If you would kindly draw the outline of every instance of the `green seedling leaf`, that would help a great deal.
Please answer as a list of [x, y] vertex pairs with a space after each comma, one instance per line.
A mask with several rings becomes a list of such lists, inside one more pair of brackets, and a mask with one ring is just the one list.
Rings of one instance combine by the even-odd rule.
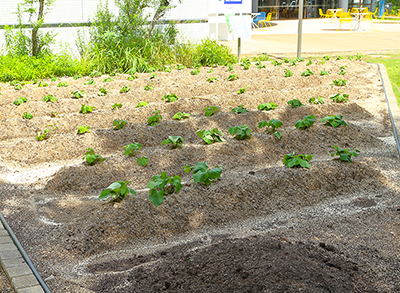
[[148, 91], [149, 90], [153, 90], [155, 87], [148, 85], [146, 85], [144, 89], [144, 90]]
[[121, 120], [117, 119], [113, 121], [114, 130], [118, 130], [124, 127], [128, 122], [125, 120]]
[[82, 134], [89, 133], [91, 132], [90, 127], [91, 126], [86, 126], [87, 125], [83, 126], [78, 126], [78, 129], [77, 134]]
[[105, 79], [104, 78], [103, 82], [110, 82], [114, 81], [114, 79], [110, 77]]
[[267, 130], [269, 132], [274, 135], [279, 139], [282, 137], [281, 133], [278, 131], [275, 130], [283, 125], [283, 123], [278, 119], [272, 119], [267, 122], [268, 121], [262, 121], [258, 123], [258, 128], [260, 129], [266, 126], [268, 127]]
[[343, 102], [348, 101], [349, 94], [348, 96], [348, 94], [344, 94], [342, 95], [339, 93], [335, 95], [330, 95], [329, 98], [333, 101], [339, 103]]
[[193, 75], [198, 75], [200, 73], [200, 69], [198, 68], [196, 69], [191, 70], [190, 74]]
[[326, 55], [327, 56], [323, 56], [323, 59], [326, 61], [330, 60], [330, 56]]
[[97, 95], [100, 96], [104, 96], [108, 94], [108, 92], [104, 87], [100, 89]]
[[307, 66], [312, 65], [312, 60], [310, 59], [308, 59], [308, 61], [306, 65]]
[[189, 118], [191, 114], [188, 113], [178, 112], [171, 118], [175, 120], [180, 120], [185, 118]]
[[52, 124], [46, 126], [46, 127], [50, 127], [50, 129], [47, 128], [42, 131], [37, 132], [36, 139], [36, 140], [41, 141], [49, 138], [50, 135], [52, 131], [55, 131], [57, 129], [56, 124], [55, 122], [52, 126]]
[[248, 112], [250, 112], [244, 108], [244, 105], [240, 105], [237, 107], [232, 109], [232, 112], [236, 114], [240, 114]]
[[334, 80], [331, 85], [341, 86], [345, 86], [347, 85], [347, 81], [342, 79], [337, 79], [339, 80]]
[[24, 118], [22, 119], [32, 119], [33, 117], [34, 116], [27, 112], [24, 112], [22, 117]]
[[114, 110], [122, 107], [123, 105], [120, 103], [114, 103], [112, 106], [112, 110]]
[[124, 88], [123, 86], [119, 92], [121, 93], [125, 93], [130, 91], [131, 90], [128, 86], [124, 86]]
[[125, 149], [124, 155], [125, 154], [127, 156], [136, 156], [136, 151], [142, 148], [142, 145], [139, 143], [131, 143], [128, 145], [122, 147]]
[[312, 154], [304, 155], [306, 154], [295, 155], [295, 151], [291, 154], [285, 155], [283, 160], [283, 164], [290, 168], [298, 167], [302, 168], [306, 168], [310, 169], [310, 166], [309, 161], [314, 158]]
[[131, 75], [127, 78], [127, 79], [131, 81], [139, 78], [138, 75], [134, 74], [133, 74]]
[[48, 85], [48, 83], [40, 81], [38, 84], [38, 87], [47, 87]]
[[276, 104], [271, 102], [272, 103], [263, 103], [257, 106], [257, 109], [261, 111], [267, 111], [278, 108]]
[[297, 108], [301, 106], [305, 106], [297, 99], [293, 99], [289, 101], [288, 100], [287, 104], [291, 105], [292, 108]]
[[214, 73], [213, 69], [212, 68], [208, 70], [207, 73]]
[[321, 123], [326, 123], [324, 124], [329, 126], [336, 127], [337, 127], [341, 125], [345, 126], [349, 125], [343, 120], [342, 119], [342, 115], [336, 115], [338, 116], [332, 115], [328, 116], [327, 116], [321, 119]]
[[157, 73], [152, 73], [149, 77], [149, 79], [156, 79], [157, 77]]
[[314, 75], [314, 73], [308, 68], [300, 74], [302, 75], [300, 76], [307, 76]]
[[99, 162], [102, 162], [106, 159], [101, 156], [102, 155], [95, 154], [94, 149], [90, 147], [86, 149], [87, 151], [82, 159], [82, 160], [86, 160], [88, 165], [92, 166], [93, 165]]
[[110, 185], [108, 188], [102, 191], [98, 199], [100, 200], [103, 199], [107, 199], [105, 198], [111, 197], [111, 201], [109, 202], [119, 202], [129, 194], [137, 195], [136, 194], [136, 192], [132, 189], [126, 186], [127, 185], [132, 182], [130, 181], [122, 181], [118, 180]]
[[293, 76], [293, 75], [292, 71], [288, 69], [284, 69], [285, 77], [289, 77]]
[[46, 95], [43, 99], [44, 102], [51, 102], [53, 103], [57, 101], [58, 99], [56, 98], [52, 95]]
[[298, 65], [297, 64], [297, 60], [295, 59], [296, 60], [291, 60], [289, 61], [289, 65], [294, 66]]
[[211, 116], [218, 112], [219, 112], [219, 107], [215, 106], [211, 106], [203, 108], [203, 111], [205, 111], [205, 116]]
[[181, 180], [180, 176], [167, 176], [165, 171], [159, 175], [154, 176], [150, 182], [148, 182], [147, 186], [150, 190], [149, 199], [156, 207], [161, 204], [164, 200], [164, 196], [174, 192], [177, 194], [182, 187]]
[[150, 126], [154, 126], [158, 124], [162, 118], [162, 117], [159, 113], [161, 112], [157, 110], [156, 108], [154, 112], [153, 110], [153, 114], [155, 115], [149, 117], [147, 122]]
[[218, 81], [218, 79], [214, 76], [213, 76], [209, 78], [208, 77], [207, 82], [212, 83]]
[[335, 156], [339, 156], [340, 160], [340, 161], [352, 163], [351, 158], [352, 156], [357, 157], [359, 152], [361, 152], [358, 150], [353, 148], [351, 149], [343, 149], [339, 148], [336, 144], [332, 147], [337, 151], [333, 154], [331, 154], [331, 157]]
[[136, 106], [136, 108], [140, 108], [143, 107], [148, 106], [148, 103], [146, 101], [143, 101], [139, 102]]
[[88, 113], [92, 113], [95, 108], [96, 110], [96, 107], [92, 106], [88, 106], [84, 104], [81, 107], [80, 111], [78, 112], [84, 114]]
[[57, 85], [57, 87], [65, 87], [69, 86], [69, 83], [67, 82], [59, 82]]
[[248, 138], [251, 138], [252, 134], [251, 135], [252, 130], [247, 126], [249, 125], [240, 125], [242, 126], [237, 126], [229, 128], [229, 130], [228, 130], [231, 135], [235, 136], [236, 139], [241, 140]]
[[341, 56], [337, 56], [336, 60], [342, 60], [344, 58]]
[[168, 136], [168, 139], [164, 140], [161, 144], [162, 145], [166, 144], [170, 144], [171, 149], [174, 149], [178, 147], [182, 148], [183, 147], [182, 145], [184, 141], [182, 137], [180, 136]]
[[177, 64], [177, 70], [181, 70], [185, 69], [185, 66], [181, 64]]
[[329, 75], [327, 71], [322, 70], [320, 73], [320, 76], [327, 75], [328, 76]]
[[196, 133], [205, 143], [210, 144], [214, 143], [215, 142], [225, 142], [226, 140], [222, 138], [223, 134], [222, 131], [221, 131], [216, 128], [215, 128], [211, 130], [200, 130], [196, 131]]
[[313, 97], [309, 99], [309, 103], [317, 105], [315, 104], [325, 104], [325, 101], [323, 97], [319, 96], [317, 97]]
[[80, 98], [82, 98], [87, 95], [82, 91], [78, 90], [76, 90], [70, 93], [76, 98], [78, 99]]
[[141, 166], [145, 167], [148, 163], [149, 159], [147, 157], [143, 156], [144, 157], [141, 157], [137, 159], [137, 163]]
[[81, 74], [77, 74], [75, 75], [74, 75], [73, 79], [75, 80], [79, 79], [83, 77]]
[[98, 77], [102, 75], [102, 72], [95, 70], [93, 71], [88, 75], [92, 78], [94, 77]]
[[177, 101], [178, 98], [176, 94], [174, 93], [170, 94], [168, 94], [163, 96], [162, 99], [163, 101], [168, 102], [173, 102]]
[[233, 65], [232, 64], [228, 64], [228, 70], [229, 72], [234, 71]]
[[95, 85], [96, 84], [94, 80], [93, 79], [89, 79], [83, 84], [86, 85]]
[[277, 66], [281, 66], [282, 64], [283, 63], [276, 60], [273, 60], [271, 63], [272, 65]]
[[28, 99], [21, 96], [19, 96], [18, 99], [17, 99], [12, 103], [17, 106], [18, 106], [24, 103], [28, 102]]
[[188, 173], [192, 171], [193, 177], [193, 179], [195, 183], [199, 183], [203, 182], [206, 186], [210, 185], [212, 180], [215, 180], [220, 178], [223, 168], [222, 166], [217, 166], [213, 169], [209, 170], [208, 166], [206, 162], [200, 162], [193, 166], [184, 165], [184, 170], [187, 174]]
[[313, 125], [315, 121], [316, 117], [313, 115], [306, 115], [308, 116], [304, 116], [302, 120], [298, 120], [295, 125], [295, 126], [297, 129], [301, 129], [303, 130]]

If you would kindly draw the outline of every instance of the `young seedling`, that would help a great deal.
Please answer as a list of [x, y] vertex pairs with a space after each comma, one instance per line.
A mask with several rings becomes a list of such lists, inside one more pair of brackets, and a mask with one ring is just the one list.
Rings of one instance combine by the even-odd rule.
[[98, 77], [102, 75], [102, 72], [96, 71], [98, 70], [94, 70], [88, 75], [92, 78], [95, 77]]
[[323, 56], [323, 59], [326, 61], [330, 60], [330, 56], [326, 55], [327, 56]]
[[327, 71], [323, 70], [320, 72], [320, 76], [327, 75], [328, 76], [329, 75]]
[[182, 145], [184, 141], [182, 137], [180, 136], [168, 136], [168, 139], [164, 140], [161, 144], [161, 146], [165, 144], [170, 144], [171, 149], [174, 149], [178, 147], [182, 148], [183, 147]]
[[342, 79], [337, 79], [339, 80], [333, 80], [333, 81], [331, 85], [341, 86], [345, 86], [347, 85], [347, 81]]
[[277, 66], [281, 66], [282, 64], [283, 63], [276, 60], [273, 60], [271, 63], [272, 65]]
[[240, 114], [248, 112], [250, 112], [244, 108], [244, 105], [240, 105], [237, 107], [232, 109], [232, 112], [236, 114]]
[[269, 111], [269, 110], [277, 108], [277, 105], [275, 103], [271, 102], [272, 103], [263, 103], [257, 106], [257, 109], [261, 111]]
[[240, 65], [244, 67], [244, 70], [248, 70], [251, 64], [251, 61], [249, 59], [245, 59], [244, 61], [243, 59]]
[[28, 99], [21, 96], [19, 96], [18, 99], [17, 99], [12, 103], [17, 106], [18, 106], [24, 103], [28, 102]]
[[233, 65], [232, 64], [228, 64], [228, 70], [229, 72], [234, 71]]
[[218, 112], [219, 112], [219, 108], [216, 106], [211, 106], [203, 108], [203, 111], [205, 111], [205, 116], [211, 116]]
[[16, 80], [13, 80], [9, 82], [10, 86], [14, 86], [18, 84], [19, 84], [23, 85], [23, 81], [21, 84], [20, 82]]
[[321, 123], [326, 123], [324, 124], [329, 126], [336, 127], [337, 127], [341, 125], [348, 126], [348, 125], [343, 119], [342, 121], [343, 116], [341, 115], [336, 115], [338, 116], [333, 115], [329, 115], [321, 119]]
[[[49, 138], [50, 135], [53, 130], [55, 131], [57, 129], [56, 124], [55, 122], [52, 126], [52, 124], [46, 126], [46, 130], [45, 128], [42, 133], [42, 131], [37, 132], [36, 139], [36, 140], [41, 141]], [[48, 129], [47, 127], [51, 127], [53, 129]]]
[[142, 145], [139, 143], [131, 143], [128, 145], [122, 147], [125, 149], [124, 155], [129, 156], [136, 156], [136, 151], [142, 148]]
[[101, 199], [105, 199], [109, 197], [111, 197], [111, 201], [109, 202], [119, 202], [123, 199], [129, 194], [132, 194], [136, 196], [136, 192], [132, 189], [126, 186], [127, 185], [132, 182], [130, 181], [124, 181], [118, 180], [102, 191], [98, 199], [101, 200]]
[[150, 86], [155, 84], [151, 83], [151, 85], [147, 85], [145, 86], [144, 90], [149, 91], [147, 90], [152, 90], [156, 87], [152, 86]]
[[191, 114], [182, 112], [178, 112], [171, 118], [175, 120], [180, 120], [185, 118], [189, 118]]
[[285, 76], [285, 77], [289, 77], [293, 76], [293, 74], [291, 70], [287, 69], [284, 70]]
[[347, 162], [351, 163], [352, 162], [351, 159], [352, 156], [357, 157], [359, 152], [361, 152], [358, 150], [353, 148], [351, 149], [342, 149], [337, 146], [337, 145], [333, 145], [335, 146], [331, 146], [337, 151], [333, 154], [331, 154], [331, 157], [335, 156], [339, 156], [341, 162]]
[[258, 128], [260, 128], [260, 129], [266, 126], [268, 127], [268, 131], [279, 139], [281, 139], [282, 135], [279, 131], [277, 131], [275, 130], [283, 125], [283, 124], [280, 120], [276, 119], [272, 119], [267, 122], [266, 121], [262, 121], [258, 123]]
[[97, 95], [100, 96], [104, 96], [108, 94], [108, 92], [104, 87], [100, 89]]
[[210, 144], [214, 143], [215, 142], [226, 142], [226, 140], [222, 138], [223, 134], [222, 131], [221, 131], [216, 128], [215, 128], [211, 130], [200, 130], [196, 131], [196, 133], [205, 143]]
[[294, 59], [298, 62], [302, 62], [306, 60], [303, 58], [296, 58]]
[[86, 149], [87, 151], [82, 159], [82, 160], [86, 160], [87, 164], [90, 166], [95, 165], [96, 163], [105, 161], [106, 159], [101, 156], [102, 155], [95, 154], [94, 149], [90, 147]]
[[46, 95], [43, 99], [44, 102], [51, 102], [53, 103], [57, 101], [58, 99], [52, 95]]
[[174, 176], [167, 176], [166, 172], [163, 172], [159, 175], [154, 176], [150, 182], [148, 182], [147, 186], [150, 190], [149, 199], [156, 207], [161, 204], [164, 200], [164, 196], [173, 192], [178, 193], [181, 188], [182, 188], [181, 179], [178, 175]]
[[67, 82], [59, 82], [57, 85], [57, 87], [66, 87], [70, 84]]
[[109, 82], [114, 81], [114, 79], [110, 77], [107, 78], [102, 81], [105, 82]]
[[344, 58], [341, 56], [337, 56], [336, 60], [342, 60]]
[[198, 75], [200, 73], [200, 69], [198, 68], [194, 68], [196, 69], [191, 70], [190, 74], [193, 75]]
[[27, 112], [24, 112], [22, 117], [24, 118], [22, 119], [32, 119], [33, 117], [34, 116]]
[[126, 93], [130, 91], [131, 89], [130, 90], [129, 86], [124, 86], [124, 88], [123, 86], [119, 92], [122, 93]]
[[308, 68], [300, 74], [302, 75], [300, 76], [307, 76], [314, 75], [314, 73]]
[[340, 68], [340, 72], [337, 74], [341, 75], [345, 75], [346, 73], [346, 67], [345, 66], [341, 66]]
[[213, 76], [209, 78], [208, 77], [207, 82], [212, 83], [218, 81], [218, 79], [214, 76]]
[[81, 107], [80, 111], [78, 112], [84, 114], [88, 113], [92, 113], [95, 108], [96, 110], [96, 107], [92, 106], [88, 106], [84, 104]]
[[361, 61], [361, 60], [363, 57], [363, 55], [359, 53], [357, 53], [356, 58], [356, 60]]
[[75, 75], [74, 75], [73, 79], [75, 80], [79, 79], [83, 77], [81, 74], [77, 74]]
[[22, 89], [22, 85], [18, 83], [18, 85], [17, 83], [14, 87], [15, 90], [21, 90]]
[[86, 125], [84, 126], [78, 126], [77, 134], [82, 134], [89, 133], [91, 132], [90, 127], [91, 126], [86, 126]]
[[161, 112], [157, 110], [156, 108], [154, 112], [153, 110], [153, 114], [155, 115], [149, 117], [147, 122], [150, 126], [154, 126], [158, 124], [162, 118], [162, 117], [159, 113]]
[[312, 104], [316, 105], [321, 104], [325, 104], [325, 99], [323, 97], [319, 96], [317, 97], [313, 97], [308, 100], [309, 103]]
[[308, 61], [306, 65], [307, 66], [311, 65], [312, 64], [312, 60], [310, 59], [308, 59]]
[[349, 56], [348, 57], [349, 60], [352, 60], [356, 57], [351, 55]]
[[82, 91], [78, 90], [76, 90], [70, 93], [76, 98], [78, 99], [80, 98], [82, 98], [87, 95]]
[[120, 103], [114, 103], [112, 106], [112, 110], [118, 109], [122, 107], [123, 105]]
[[283, 62], [285, 63], [289, 63], [290, 61], [290, 59], [288, 58], [284, 58]]
[[55, 118], [59, 118], [59, 113], [57, 111], [53, 111], [50, 113], [50, 117]]
[[261, 63], [257, 65], [256, 63], [258, 69], [266, 68], [266, 65]]
[[339, 103], [343, 102], [348, 101], [349, 94], [348, 96], [348, 94], [344, 94], [342, 95], [339, 93], [335, 95], [330, 95], [329, 98], [333, 101]]
[[164, 66], [164, 72], [167, 72], [168, 73], [172, 71], [171, 66]]
[[128, 122], [125, 120], [121, 120], [117, 119], [113, 121], [114, 130], [118, 130], [124, 127]]
[[214, 73], [213, 69], [212, 68], [208, 70], [207, 73]]
[[157, 73], [152, 73], [151, 75], [150, 73], [149, 79], [156, 79], [157, 77]]
[[177, 70], [181, 70], [185, 69], [185, 66], [181, 64], [177, 64]]
[[138, 75], [134, 74], [130, 75], [127, 79], [131, 81], [132, 81], [139, 78]]
[[295, 155], [295, 151], [291, 154], [285, 155], [283, 160], [283, 164], [290, 168], [297, 167], [310, 169], [310, 166], [309, 161], [314, 158], [312, 154], [305, 154]]
[[297, 64], [297, 60], [296, 59], [294, 60], [290, 60], [289, 63], [290, 66], [296, 66]]
[[298, 120], [295, 125], [296, 128], [299, 129], [304, 130], [309, 127], [313, 125], [315, 121], [316, 117], [315, 116], [311, 114], [311, 115], [304, 116], [302, 120]]
[[141, 157], [137, 159], [137, 163], [141, 166], [145, 167], [148, 163], [149, 159], [147, 157], [143, 156], [144, 157]]
[[236, 139], [241, 140], [248, 138], [251, 138], [252, 134], [251, 135], [252, 130], [247, 126], [249, 125], [240, 125], [242, 126], [237, 126], [229, 128], [229, 130], [228, 130], [231, 135], [235, 136]]
[[178, 98], [176, 94], [174, 93], [170, 94], [168, 94], [163, 96], [162, 99], [163, 101], [168, 102], [173, 102], [177, 101]]
[[304, 106], [304, 104], [303, 104], [297, 99], [293, 99], [287, 102], [288, 105], [291, 105], [292, 108], [297, 108], [301, 106]]
[[187, 174], [188, 173], [192, 171], [193, 177], [193, 179], [195, 183], [199, 183], [203, 182], [207, 187], [211, 184], [211, 180], [215, 180], [220, 178], [223, 168], [222, 166], [217, 166], [213, 169], [209, 169], [207, 163], [205, 162], [200, 162], [195, 165], [196, 166], [190, 166], [186, 165], [184, 166], [184, 170]]
[[93, 79], [89, 79], [83, 84], [86, 85], [95, 85], [96, 84], [94, 80]]
[[47, 87], [48, 85], [48, 83], [40, 81], [38, 84], [38, 87]]

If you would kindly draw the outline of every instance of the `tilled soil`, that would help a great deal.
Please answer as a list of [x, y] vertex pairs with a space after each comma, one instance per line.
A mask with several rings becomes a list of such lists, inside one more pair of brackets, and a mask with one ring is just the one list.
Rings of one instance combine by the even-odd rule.
[[[400, 204], [398, 189], [399, 167], [395, 143], [377, 66], [357, 61], [339, 60], [307, 66], [317, 74], [307, 77], [300, 76], [307, 64], [273, 66], [268, 63], [265, 69], [234, 67], [239, 80], [227, 81], [228, 68], [201, 68], [199, 76], [190, 75], [190, 69], [157, 72], [156, 79], [150, 79], [150, 74], [138, 74], [138, 79], [129, 82], [126, 75], [115, 76], [113, 82], [102, 82], [107, 76], [95, 77], [96, 85], [82, 85], [88, 79], [62, 78], [71, 85], [59, 88], [56, 81], [44, 88], [26, 84], [19, 92], [8, 85], [2, 85], [0, 104], [0, 207], [3, 214], [44, 277], [55, 276], [48, 286], [55, 292], [344, 292], [400, 292], [399, 282]], [[160, 206], [155, 208], [148, 198], [147, 181], [164, 171], [181, 177], [184, 186], [179, 193], [168, 195]], [[209, 167], [224, 166], [221, 178], [209, 186], [195, 183], [182, 167], [206, 161]], [[130, 195], [118, 204], [96, 201], [100, 192], [116, 180], [129, 180], [137, 196]], [[310, 169], [289, 169], [282, 165], [283, 156], [292, 152], [314, 155]], [[195, 132], [200, 129], [221, 129], [227, 142], [206, 145]], [[361, 150], [351, 165], [332, 158], [333, 145]], [[280, 119], [283, 123], [281, 140], [256, 126], [261, 120]], [[253, 130], [252, 138], [238, 141], [229, 134], [228, 128], [246, 124]], [[107, 160], [90, 167], [81, 160], [89, 146]], [[341, 114], [348, 124], [334, 129], [319, 122], [324, 116]], [[294, 128], [297, 120], [310, 113], [316, 116], [316, 123], [306, 131]], [[170, 135], [178, 135], [184, 138], [183, 148], [172, 149], [160, 143]], [[37, 132], [54, 123], [58, 129], [48, 139], [39, 142], [34, 139]], [[124, 156], [123, 146], [136, 141], [144, 146], [135, 157]], [[156, 108], [163, 117], [161, 123], [151, 128], [146, 121]], [[349, 94], [349, 102], [335, 103], [328, 96], [341, 92]], [[271, 111], [257, 111], [257, 105], [272, 101], [279, 106]], [[219, 106], [219, 113], [206, 118], [203, 107]], [[162, 102], [161, 97], [169, 93], [177, 93], [178, 101], [170, 103]], [[121, 130], [113, 130], [114, 119], [125, 119], [129, 123]], [[191, 113], [190, 118], [180, 121], [171, 120], [177, 111]], [[80, 136], [75, 133], [80, 125], [90, 125], [92, 132]], [[92, 114], [78, 113], [83, 103], [97, 108]], [[311, 106], [308, 99], [322, 95], [327, 103]], [[286, 103], [292, 99], [299, 99], [305, 106], [293, 109]], [[236, 115], [230, 110], [242, 104], [249, 112]], [[145, 167], [138, 166], [136, 157], [149, 157], [149, 164]], [[83, 89], [87, 96], [76, 100], [70, 92]], [[42, 97], [52, 93], [59, 101], [45, 104]], [[343, 87], [331, 85], [332, 80], [347, 79], [348, 85]], [[30, 101], [20, 106], [11, 104], [20, 95]], [[284, 68], [293, 70], [293, 77], [284, 78]], [[104, 86], [109, 95], [100, 97], [96, 94]], [[35, 116], [32, 120], [21, 119], [25, 111]], [[149, 107], [135, 108], [140, 101], [148, 101]], [[131, 92], [120, 94], [122, 86], [130, 86]], [[338, 75], [340, 66], [347, 66], [345, 75]], [[211, 84], [205, 80], [213, 75], [219, 80]], [[112, 111], [113, 103], [121, 103], [124, 107]], [[248, 87], [244, 94], [236, 94], [241, 87]], [[147, 84], [154, 85], [154, 90], [143, 90]], [[319, 76], [321, 70], [327, 71], [330, 76]], [[55, 110], [57, 117], [50, 117]]]

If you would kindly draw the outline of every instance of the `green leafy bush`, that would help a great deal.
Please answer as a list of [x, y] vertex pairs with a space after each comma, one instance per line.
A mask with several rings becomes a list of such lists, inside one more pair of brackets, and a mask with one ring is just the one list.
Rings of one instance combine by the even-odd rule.
[[141, 166], [145, 167], [148, 163], [149, 159], [147, 157], [143, 156], [144, 157], [141, 157], [137, 159], [137, 163]]
[[198, 63], [204, 66], [211, 66], [215, 64], [220, 65], [224, 65], [227, 63], [236, 63], [236, 56], [232, 54], [231, 49], [225, 45], [221, 44], [216, 40], [212, 40], [208, 39], [202, 40], [201, 44], [198, 45], [196, 49], [196, 55], [198, 59]]
[[309, 99], [309, 103], [317, 105], [315, 104], [325, 104], [325, 101], [323, 97], [319, 96], [317, 97], [313, 97]]
[[342, 161], [351, 163], [352, 162], [351, 159], [352, 156], [357, 157], [359, 152], [361, 152], [358, 150], [353, 148], [351, 149], [343, 149], [339, 148], [336, 144], [332, 147], [337, 151], [333, 154], [331, 154], [331, 157], [335, 156], [339, 156], [341, 162]]
[[313, 160], [313, 155], [311, 154], [306, 155], [306, 154], [295, 155], [295, 151], [291, 154], [285, 155], [283, 160], [283, 164], [290, 168], [297, 167], [307, 168], [310, 169], [310, 165], [309, 162], [312, 158]]
[[45, 127], [52, 127], [49, 129], [47, 128], [42, 131], [37, 132], [36, 139], [36, 140], [41, 141], [49, 138], [51, 132], [57, 130], [56, 123], [52, 124], [54, 125], [50, 124]]
[[146, 101], [143, 101], [139, 102], [136, 106], [136, 108], [140, 108], [143, 107], [148, 106], [148, 103]]
[[252, 130], [247, 126], [249, 125], [240, 125], [242, 126], [237, 126], [229, 128], [229, 130], [228, 130], [231, 135], [235, 136], [236, 139], [241, 140], [248, 138], [251, 138], [252, 134], [251, 135]]
[[303, 129], [303, 130], [313, 125], [315, 121], [316, 117], [315, 116], [311, 114], [311, 115], [304, 116], [302, 120], [298, 120], [295, 125], [296, 128], [299, 129]]
[[155, 115], [149, 117], [147, 122], [150, 126], [154, 126], [158, 124], [162, 118], [162, 117], [159, 113], [161, 112], [157, 110], [156, 108], [154, 112], [153, 110], [153, 114]]
[[329, 126], [336, 127], [337, 127], [341, 125], [347, 126], [348, 125], [343, 119], [342, 121], [343, 116], [341, 115], [336, 115], [338, 116], [333, 115], [329, 115], [321, 119], [321, 123], [326, 123], [324, 124]]
[[166, 144], [170, 144], [170, 148], [173, 149], [178, 147], [182, 148], [183, 147], [182, 145], [184, 141], [182, 137], [180, 136], [168, 136], [168, 139], [164, 140], [161, 144], [162, 145]]
[[203, 111], [205, 111], [205, 116], [209, 117], [210, 116], [214, 115], [215, 113], [219, 112], [219, 108], [216, 106], [211, 106], [203, 108]]
[[232, 112], [236, 114], [240, 114], [248, 112], [249, 111], [245, 109], [244, 106], [245, 105], [240, 105], [237, 107], [232, 109]]
[[189, 118], [191, 114], [188, 113], [178, 112], [171, 118], [175, 120], [180, 120], [185, 118]]
[[136, 156], [136, 151], [142, 148], [142, 145], [139, 143], [131, 143], [128, 145], [122, 147], [125, 149], [124, 155], [129, 156]]
[[271, 102], [272, 103], [263, 103], [257, 106], [257, 109], [261, 111], [269, 111], [269, 110], [277, 108], [277, 105], [275, 103]]
[[305, 106], [297, 99], [293, 99], [289, 101], [288, 100], [287, 104], [291, 105], [292, 108], [297, 108], [301, 106]]
[[22, 119], [33, 119], [33, 115], [29, 114], [31, 113], [25, 112], [24, 112], [22, 117], [24, 118]]
[[268, 127], [268, 131], [279, 139], [281, 139], [282, 135], [279, 131], [277, 131], [275, 130], [283, 125], [283, 124], [280, 120], [276, 119], [272, 119], [267, 122], [266, 121], [262, 121], [258, 123], [258, 128], [260, 128], [260, 129], [266, 126]]
[[123, 105], [120, 103], [114, 103], [112, 106], [112, 110], [113, 110], [117, 109], [122, 108]]
[[28, 99], [21, 96], [19, 96], [13, 103], [13, 104], [18, 106], [24, 103], [28, 102]]
[[93, 106], [89, 106], [84, 104], [81, 107], [81, 108], [79, 112], [80, 113], [84, 114], [88, 113], [92, 113], [94, 109], [95, 109], [97, 108]]
[[170, 94], [168, 94], [163, 96], [162, 99], [163, 101], [168, 102], [174, 102], [178, 100], [178, 98], [176, 94], [174, 93]]
[[137, 195], [136, 194], [136, 192], [132, 189], [126, 186], [128, 184], [132, 182], [130, 181], [122, 181], [118, 180], [102, 191], [98, 199], [100, 200], [103, 199], [107, 199], [105, 198], [112, 197], [111, 202], [119, 202], [123, 199], [129, 194]]
[[113, 121], [114, 130], [118, 130], [124, 127], [128, 122], [125, 120], [121, 120], [117, 119]]
[[82, 98], [87, 95], [82, 91], [78, 90], [76, 90], [70, 93], [76, 98], [78, 99], [80, 98]]
[[156, 207], [161, 204], [164, 200], [164, 196], [173, 192], [178, 193], [181, 188], [182, 188], [181, 179], [178, 175], [174, 176], [167, 176], [166, 172], [163, 172], [159, 175], [154, 176], [150, 182], [148, 182], [147, 186], [150, 190], [149, 199]]
[[209, 169], [207, 163], [205, 162], [200, 162], [195, 165], [196, 166], [190, 166], [186, 165], [184, 166], [184, 170], [187, 174], [188, 173], [192, 171], [193, 175], [193, 179], [195, 183], [205, 182], [203, 183], [207, 186], [211, 185], [211, 180], [215, 180], [220, 178], [223, 168], [222, 166], [217, 166], [213, 169]]
[[91, 133], [89, 132], [91, 132], [90, 127], [91, 126], [78, 126], [78, 129], [77, 134]]
[[332, 95], [329, 96], [330, 99], [335, 102], [339, 103], [343, 102], [348, 101], [348, 99], [349, 95], [347, 94], [343, 94], [342, 96], [339, 92], [338, 94]]
[[50, 95], [46, 95], [43, 99], [44, 102], [51, 102], [53, 103], [57, 101], [58, 99], [52, 95], [48, 94]]
[[221, 131], [216, 128], [215, 128], [211, 130], [200, 130], [196, 131], [196, 133], [202, 140], [208, 144], [211, 144], [215, 142], [225, 142], [226, 140], [222, 138], [223, 134], [222, 131]]

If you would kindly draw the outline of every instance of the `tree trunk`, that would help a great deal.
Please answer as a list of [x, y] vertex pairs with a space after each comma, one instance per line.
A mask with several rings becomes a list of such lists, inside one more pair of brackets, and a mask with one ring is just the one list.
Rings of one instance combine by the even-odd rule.
[[148, 38], [151, 34], [158, 20], [165, 15], [165, 13], [168, 8], [170, 4], [169, 0], [161, 0], [160, 4], [157, 9], [151, 22], [148, 28], [146, 33], [145, 38]]
[[39, 27], [38, 23], [40, 22], [43, 17], [44, 11], [44, 1], [46, 0], [39, 0], [39, 11], [36, 26], [33, 27], [32, 32], [32, 55], [34, 56], [38, 56], [40, 52], [40, 47], [38, 41], [38, 33]]

